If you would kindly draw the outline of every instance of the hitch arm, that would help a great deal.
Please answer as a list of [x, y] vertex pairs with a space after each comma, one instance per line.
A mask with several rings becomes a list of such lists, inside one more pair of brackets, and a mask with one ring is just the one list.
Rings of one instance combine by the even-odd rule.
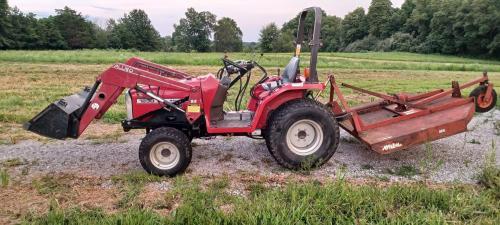
[[414, 104], [410, 103], [406, 101], [403, 101], [391, 96], [375, 92], [367, 90], [357, 87], [344, 83], [341, 84], [341, 85], [348, 88], [364, 93], [370, 95], [383, 99], [390, 102], [396, 103], [402, 105], [407, 105], [411, 107], [421, 109], [425, 109], [424, 107]]

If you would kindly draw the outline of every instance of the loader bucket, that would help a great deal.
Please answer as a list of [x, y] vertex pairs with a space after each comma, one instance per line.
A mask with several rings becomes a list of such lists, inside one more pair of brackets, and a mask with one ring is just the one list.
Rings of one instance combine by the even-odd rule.
[[28, 130], [37, 134], [51, 138], [60, 139], [64, 139], [69, 137], [74, 138], [78, 138], [78, 129], [82, 112], [84, 112], [97, 86], [95, 84], [92, 89], [86, 88], [81, 92], [63, 98], [51, 104], [28, 122], [24, 124], [24, 129]]

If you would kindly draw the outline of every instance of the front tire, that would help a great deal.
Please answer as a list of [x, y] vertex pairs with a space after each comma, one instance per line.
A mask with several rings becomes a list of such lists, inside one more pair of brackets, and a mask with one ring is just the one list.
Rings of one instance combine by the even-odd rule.
[[142, 141], [139, 148], [139, 157], [142, 167], [149, 173], [160, 176], [174, 176], [185, 171], [191, 161], [192, 151], [189, 138], [181, 131], [177, 129], [169, 127], [164, 127], [155, 129], [146, 135]]
[[271, 154], [279, 164], [289, 169], [307, 169], [321, 166], [331, 158], [337, 149], [340, 135], [338, 125], [332, 113], [325, 108], [322, 104], [310, 99], [298, 99], [285, 104], [279, 108], [273, 114], [268, 125], [268, 132], [266, 136], [266, 143]]

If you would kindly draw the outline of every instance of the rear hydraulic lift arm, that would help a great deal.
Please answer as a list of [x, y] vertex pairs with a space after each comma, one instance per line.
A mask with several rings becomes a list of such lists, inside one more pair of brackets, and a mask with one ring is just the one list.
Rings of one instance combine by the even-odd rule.
[[155, 73], [134, 67], [130, 65], [118, 63], [114, 65], [98, 76], [89, 96], [84, 103], [84, 106], [79, 116], [80, 121], [78, 129], [78, 134], [80, 136], [94, 118], [100, 119], [105, 113], [116, 101], [118, 97], [126, 88], [133, 88], [155, 99], [176, 110], [182, 110], [173, 104], [163, 99], [156, 95], [141, 88], [140, 85], [156, 86], [173, 90], [186, 91], [186, 93], [196, 92], [200, 90], [192, 86], [164, 76], [159, 73]]

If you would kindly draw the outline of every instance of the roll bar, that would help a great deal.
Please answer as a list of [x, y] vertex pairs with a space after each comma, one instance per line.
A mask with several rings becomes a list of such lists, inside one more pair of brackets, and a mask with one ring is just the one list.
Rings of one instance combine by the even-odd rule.
[[301, 12], [298, 27], [296, 42], [296, 47], [295, 51], [294, 56], [299, 57], [301, 49], [301, 45], [304, 40], [304, 34], [305, 20], [309, 11], [314, 12], [315, 16], [315, 19], [313, 31], [313, 36], [311, 41], [309, 44], [311, 51], [309, 70], [310, 75], [306, 81], [312, 83], [318, 82], [318, 76], [316, 67], [317, 63], [318, 54], [320, 46], [320, 35], [321, 27], [322, 13], [321, 8], [317, 7], [311, 7], [305, 9]]

